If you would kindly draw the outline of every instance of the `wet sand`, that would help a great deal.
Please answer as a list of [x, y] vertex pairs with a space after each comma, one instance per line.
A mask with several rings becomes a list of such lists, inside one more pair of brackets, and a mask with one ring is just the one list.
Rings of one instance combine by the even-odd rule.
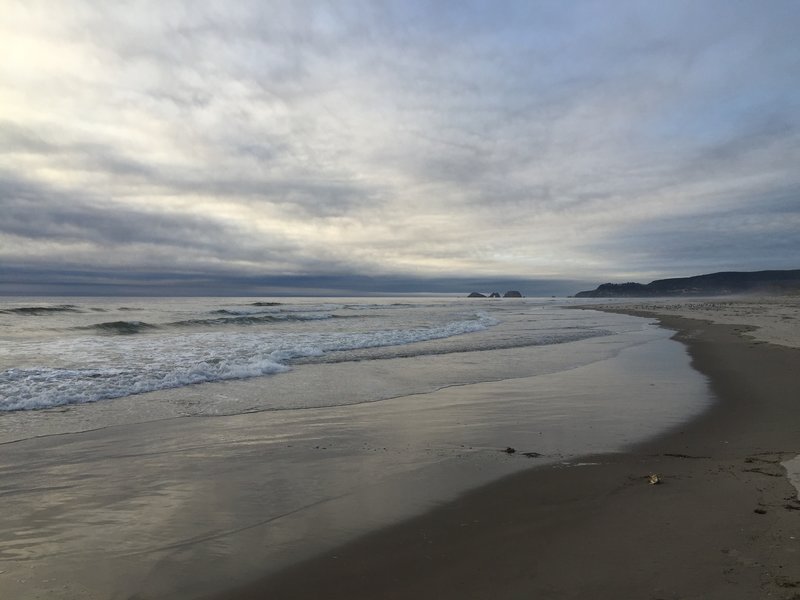
[[[585, 598], [713, 599], [800, 598], [800, 503], [781, 463], [800, 454], [800, 349], [754, 341], [741, 326], [715, 324], [673, 316], [662, 316], [661, 325], [676, 330], [676, 338], [687, 344], [695, 368], [708, 378], [718, 401], [698, 419], [625, 452], [585, 457], [580, 466], [553, 465], [520, 473], [466, 494], [454, 501], [419, 517], [369, 535], [259, 581], [242, 585], [212, 598], [222, 600], [335, 598], [554, 599]], [[650, 486], [647, 475], [658, 473], [663, 483]]]
[[[266, 411], [225, 416], [172, 418], [18, 439], [16, 426], [4, 429], [10, 439], [0, 446], [0, 598], [45, 598], [57, 600], [157, 599], [189, 600], [273, 573], [451, 501], [467, 491], [536, 465], [575, 461], [585, 454], [617, 451], [695, 416], [711, 402], [705, 379], [690, 367], [685, 349], [667, 331], [628, 316], [620, 334], [564, 344], [335, 364], [305, 365], [296, 394], [302, 395], [315, 386], [342, 397], [365, 385], [369, 387], [417, 376], [424, 381], [437, 371], [491, 373], [499, 380], [447, 387], [390, 400], [305, 410]], [[33, 420], [62, 422], [60, 412], [30, 414]], [[65, 414], [90, 415], [97, 406], [81, 406]], [[209, 395], [207, 385], [186, 392]], [[516, 455], [503, 453], [507, 445], [517, 447]], [[253, 389], [274, 381], [251, 381]]]

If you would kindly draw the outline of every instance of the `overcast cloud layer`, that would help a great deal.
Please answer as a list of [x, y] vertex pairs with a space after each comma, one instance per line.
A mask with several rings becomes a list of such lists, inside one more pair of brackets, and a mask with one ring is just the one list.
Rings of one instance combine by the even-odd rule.
[[0, 292], [131, 290], [140, 285], [214, 293], [224, 284], [231, 291], [415, 291], [496, 281], [650, 279], [715, 271], [800, 267], [800, 3], [794, 1], [422, 3], [340, 2], [14, 2], [4, 0], [0, 21]]

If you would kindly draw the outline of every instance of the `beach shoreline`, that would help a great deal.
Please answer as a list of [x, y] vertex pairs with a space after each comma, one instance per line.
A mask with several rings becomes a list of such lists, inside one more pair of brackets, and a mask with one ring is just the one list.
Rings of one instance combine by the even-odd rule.
[[[2, 498], [5, 509], [0, 524], [0, 597], [72, 600], [119, 598], [195, 598], [271, 574], [458, 498], [460, 494], [536, 464], [555, 464], [593, 453], [617, 451], [686, 420], [710, 403], [706, 380], [690, 367], [688, 354], [666, 331], [639, 318], [588, 311], [576, 311], [535, 300], [485, 307], [500, 323], [482, 332], [399, 349], [405, 355], [304, 365], [280, 375], [198, 385], [46, 411], [17, 411], [3, 414]], [[463, 301], [435, 306], [426, 301], [387, 310], [360, 304], [361, 319], [322, 321], [344, 331], [385, 329], [387, 325], [409, 329], [430, 319], [450, 322], [475, 305]], [[132, 344], [164, 346], [163, 333], [133, 337], [99, 337], [88, 341], [123, 350]], [[202, 299], [189, 305], [198, 317], [218, 309], [219, 299]], [[189, 415], [151, 420], [159, 403]], [[141, 304], [143, 320], [157, 322], [159, 304]], [[94, 316], [94, 303], [80, 305], [79, 319]], [[254, 333], [233, 331], [232, 337], [262, 335], [256, 325]], [[252, 409], [227, 415], [225, 409], [239, 405]], [[289, 409], [264, 410], [278, 400]], [[193, 341], [176, 333], [179, 347]], [[678, 384], [680, 402], [671, 401]], [[175, 321], [172, 311], [160, 319]]]
[[[782, 465], [800, 453], [798, 423], [800, 379], [793, 371], [800, 353], [794, 348], [761, 342], [742, 336], [747, 328], [622, 307], [603, 308], [658, 319], [662, 326], [677, 331], [674, 338], [686, 344], [695, 369], [707, 377], [717, 400], [706, 412], [687, 423], [624, 452], [585, 457], [580, 464], [548, 466], [514, 475], [473, 491], [426, 514], [376, 532], [316, 558], [294, 565], [275, 575], [211, 596], [216, 599], [295, 598], [727, 598], [797, 598], [800, 593], [800, 503]], [[649, 474], [659, 474], [661, 485], [648, 485]]]

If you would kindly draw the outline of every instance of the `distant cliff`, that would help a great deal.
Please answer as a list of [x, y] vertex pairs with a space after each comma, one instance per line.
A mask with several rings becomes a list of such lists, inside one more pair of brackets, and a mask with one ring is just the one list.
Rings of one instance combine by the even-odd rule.
[[721, 272], [690, 277], [656, 280], [646, 284], [630, 282], [618, 284], [604, 283], [594, 290], [578, 292], [574, 297], [635, 297], [720, 295], [746, 293], [783, 293], [793, 291], [800, 291], [800, 269], [796, 270], [775, 270], [751, 272]]

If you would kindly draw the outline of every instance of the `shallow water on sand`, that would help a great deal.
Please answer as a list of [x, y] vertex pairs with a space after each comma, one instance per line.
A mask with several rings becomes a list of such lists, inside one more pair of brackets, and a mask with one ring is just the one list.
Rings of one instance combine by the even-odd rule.
[[[586, 313], [612, 334], [556, 344], [481, 349], [477, 341], [473, 350], [294, 365], [292, 372], [272, 377], [202, 385], [122, 399], [74, 407], [66, 413], [39, 412], [7, 413], [8, 421], [45, 432], [113, 423], [117, 425], [80, 433], [22, 440], [4, 445], [0, 461], [5, 509], [0, 516], [0, 596], [68, 598], [155, 597], [190, 598], [255, 577], [332, 548], [359, 535], [423, 511], [498, 477], [540, 464], [577, 462], [581, 454], [619, 449], [678, 425], [709, 406], [706, 379], [691, 369], [683, 346], [643, 319]], [[193, 401], [191, 417], [142, 422], [162, 410], [168, 418], [176, 406]], [[329, 396], [326, 406], [308, 407], [309, 400]], [[210, 406], [227, 416], [203, 417]], [[25, 437], [11, 426], [9, 437]], [[292, 402], [303, 402], [304, 408], [291, 408]], [[501, 451], [511, 445], [514, 455]], [[136, 411], [145, 406], [146, 418]]]

